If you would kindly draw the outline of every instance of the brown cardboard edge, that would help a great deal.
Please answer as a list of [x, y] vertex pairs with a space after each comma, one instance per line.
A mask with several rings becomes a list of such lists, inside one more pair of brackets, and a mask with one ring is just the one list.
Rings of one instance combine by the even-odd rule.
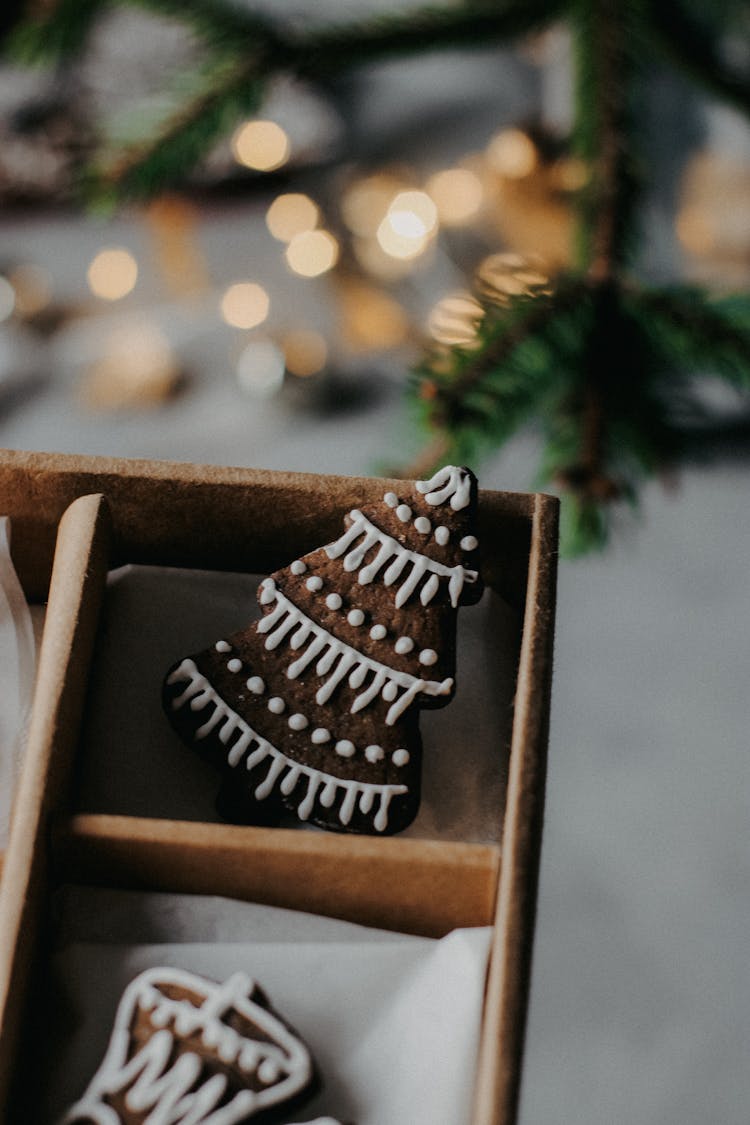
[[19, 780], [0, 890], [0, 1012], [4, 1013], [0, 1033], [0, 1106], [5, 1104], [23, 1012], [24, 1001], [36, 947], [39, 922], [44, 900], [48, 862], [48, 834], [50, 813], [66, 782], [74, 750], [85, 691], [85, 676], [77, 675], [68, 683], [69, 667], [87, 667], [93, 647], [99, 610], [108, 568], [110, 523], [107, 503], [101, 495], [77, 498], [60, 521], [45, 632], [41, 649], [29, 732]]
[[[54, 842], [59, 868], [66, 879], [121, 885], [132, 888], [218, 894], [325, 915], [380, 928], [438, 937], [457, 927], [492, 924], [500, 860], [498, 845], [454, 844], [431, 840], [337, 836], [286, 829], [270, 829], [80, 813], [62, 824]], [[341, 879], [342, 859], [346, 865], [346, 880]]]
[[517, 1118], [531, 971], [543, 820], [550, 707], [555, 612], [559, 503], [555, 498], [537, 494], [535, 498], [528, 590], [521, 650], [500, 867], [499, 888], [488, 976], [475, 1090], [473, 1125], [513, 1125]]
[[[299, 555], [339, 536], [343, 514], [360, 504], [376, 502], [387, 488], [397, 489], [404, 483], [394, 479], [337, 476], [252, 469], [0, 450], [0, 512], [13, 517], [13, 558], [29, 597], [45, 598], [57, 524], [65, 508], [80, 494], [104, 493], [109, 498], [113, 520], [113, 563], [134, 562], [267, 573], [289, 561], [290, 550]], [[524, 590], [533, 499], [529, 494], [480, 491], [479, 532], [490, 560], [501, 551], [505, 563], [501, 572], [493, 573], [491, 565], [484, 578], [516, 606]], [[196, 538], [194, 530], [200, 523], [208, 532]]]

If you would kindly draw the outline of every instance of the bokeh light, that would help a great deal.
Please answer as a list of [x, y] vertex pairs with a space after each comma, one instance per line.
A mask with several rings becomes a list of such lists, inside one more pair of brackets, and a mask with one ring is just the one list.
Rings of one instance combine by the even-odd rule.
[[275, 122], [263, 120], [253, 120], [245, 123], [236, 130], [231, 142], [232, 151], [237, 162], [245, 167], [258, 171], [272, 171], [280, 167], [287, 161], [290, 151], [289, 139], [285, 131]]
[[136, 285], [138, 274], [138, 265], [133, 255], [127, 249], [115, 247], [102, 250], [94, 258], [88, 267], [87, 278], [89, 286], [93, 294], [102, 299], [114, 301], [122, 298], [129, 294]]
[[380, 173], [352, 183], [344, 192], [341, 203], [341, 210], [344, 221], [353, 233], [363, 237], [374, 236], [393, 199], [404, 186], [403, 181], [389, 173]]
[[32, 317], [40, 312], [50, 304], [52, 293], [52, 285], [49, 273], [43, 268], [30, 264], [20, 264], [12, 269], [9, 273], [8, 278], [15, 291], [15, 303], [16, 309], [21, 316]]
[[302, 277], [313, 278], [326, 272], [334, 266], [338, 258], [339, 248], [336, 239], [326, 230], [312, 230], [296, 235], [288, 245], [285, 256], [291, 270]]
[[373, 285], [365, 282], [350, 280], [342, 290], [340, 296], [343, 313], [343, 334], [346, 344], [355, 350], [382, 350], [402, 345], [408, 336], [409, 322], [403, 307], [387, 293]]
[[307, 195], [300, 193], [285, 193], [277, 197], [270, 206], [266, 214], [266, 224], [273, 237], [280, 241], [288, 243], [297, 235], [304, 233], [315, 228], [319, 219], [319, 208]]
[[426, 190], [436, 207], [439, 220], [447, 226], [459, 226], [468, 222], [477, 215], [483, 203], [483, 189], [479, 177], [467, 168], [453, 168], [434, 173], [427, 182]]
[[262, 323], [268, 316], [270, 305], [269, 295], [262, 286], [254, 282], [239, 282], [230, 286], [223, 295], [221, 302], [221, 314], [225, 322], [233, 327], [244, 329], [251, 329]]
[[487, 159], [492, 168], [503, 176], [512, 179], [520, 179], [529, 175], [536, 169], [538, 162], [537, 148], [531, 138], [521, 130], [516, 128], [509, 128], [501, 131], [494, 135], [487, 146], [486, 153]]
[[418, 238], [430, 234], [437, 226], [437, 208], [429, 195], [421, 191], [398, 192], [389, 206], [387, 219], [396, 234], [409, 238]]
[[241, 352], [237, 364], [237, 379], [242, 390], [253, 398], [270, 398], [280, 390], [283, 384], [285, 372], [285, 357], [280, 348], [270, 340], [261, 339], [250, 341]]

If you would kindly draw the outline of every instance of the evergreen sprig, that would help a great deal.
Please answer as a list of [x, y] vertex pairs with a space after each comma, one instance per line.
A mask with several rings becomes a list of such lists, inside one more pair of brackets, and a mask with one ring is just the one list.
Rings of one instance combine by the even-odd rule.
[[633, 276], [645, 169], [638, 153], [643, 67], [662, 59], [678, 67], [714, 95], [750, 115], [750, 78], [726, 60], [722, 35], [742, 6], [735, 0], [708, 6], [688, 0], [474, 0], [309, 28], [218, 0], [59, 0], [17, 31], [14, 41], [17, 56], [68, 65], [85, 50], [100, 14], [115, 3], [135, 5], [186, 24], [206, 52], [202, 80], [146, 135], [117, 149], [116, 159], [98, 162], [94, 179], [99, 195], [116, 201], [151, 194], [192, 172], [217, 140], [259, 105], [268, 82], [281, 73], [322, 85], [357, 66], [415, 53], [504, 42], [566, 18], [575, 43], [576, 97], [572, 147], [589, 173], [576, 202], [576, 248], [571, 268], [548, 284], [514, 297], [479, 290], [480, 311], [470, 343], [430, 350], [413, 374], [412, 395], [433, 437], [418, 463], [422, 474], [447, 457], [471, 463], [533, 421], [543, 434], [542, 477], [564, 489], [563, 529], [568, 549], [575, 553], [603, 543], [619, 510], [615, 502], [635, 503], [641, 481], [688, 455], [697, 417], [707, 419], [699, 388], [705, 378], [722, 378], [743, 392], [750, 387], [750, 296], [714, 300], [692, 287], [648, 288]]

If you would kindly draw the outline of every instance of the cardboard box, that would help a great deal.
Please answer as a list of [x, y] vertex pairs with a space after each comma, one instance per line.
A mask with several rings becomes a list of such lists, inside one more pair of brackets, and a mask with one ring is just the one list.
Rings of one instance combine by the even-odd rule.
[[2, 451], [0, 455], [0, 512], [13, 518], [13, 558], [29, 600], [49, 600], [33, 711], [0, 894], [0, 1107], [6, 1105], [14, 1061], [24, 1034], [24, 1003], [36, 958], [43, 954], [46, 913], [51, 887], [63, 881], [219, 894], [295, 908], [392, 929], [439, 936], [460, 925], [494, 925], [476, 1087], [474, 1125], [510, 1125], [516, 1115], [528, 991], [541, 836], [549, 711], [556, 569], [557, 501], [547, 496], [480, 491], [479, 522], [485, 583], [523, 614], [514, 711], [501, 845], [398, 838], [345, 837], [345, 854], [339, 835], [75, 812], [71, 801], [72, 777], [89, 668], [108, 570], [125, 562], [244, 572], [268, 572], [338, 536], [343, 516], [352, 508], [379, 500], [395, 481]]

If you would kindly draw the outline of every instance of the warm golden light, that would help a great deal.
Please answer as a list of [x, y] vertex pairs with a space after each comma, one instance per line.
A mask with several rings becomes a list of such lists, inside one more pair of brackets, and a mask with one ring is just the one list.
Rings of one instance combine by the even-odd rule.
[[467, 292], [457, 292], [443, 297], [433, 308], [428, 319], [428, 329], [431, 335], [437, 342], [449, 345], [469, 346], [475, 342], [477, 328], [483, 314], [482, 305]]
[[564, 156], [557, 160], [552, 169], [554, 182], [559, 189], [566, 192], [572, 192], [579, 191], [587, 183], [589, 176], [587, 164], [580, 158], [573, 156]]
[[232, 151], [238, 163], [253, 170], [262, 171], [272, 171], [280, 167], [287, 161], [291, 146], [286, 132], [275, 122], [263, 120], [248, 121], [238, 128], [232, 139]]
[[326, 362], [328, 350], [326, 342], [322, 335], [312, 330], [301, 329], [290, 332], [284, 336], [282, 341], [286, 368], [290, 373], [299, 377], [307, 377], [317, 373], [322, 370]]
[[267, 318], [270, 306], [270, 301], [267, 291], [260, 285], [253, 282], [240, 282], [232, 285], [227, 289], [221, 300], [221, 314], [225, 322], [233, 327], [244, 329], [251, 329], [260, 324]]
[[268, 340], [252, 340], [241, 352], [237, 365], [237, 378], [241, 389], [253, 397], [262, 398], [269, 398], [279, 391], [284, 381], [285, 369], [284, 355], [276, 345]]
[[417, 238], [430, 233], [434, 230], [437, 224], [437, 209], [432, 199], [423, 191], [405, 191], [397, 194], [390, 204], [388, 211], [388, 219], [395, 232], [409, 238]]
[[682, 208], [676, 219], [676, 232], [679, 240], [683, 247], [690, 253], [698, 256], [708, 254], [715, 250], [717, 245], [716, 224], [715, 220], [706, 208], [694, 205], [690, 205]]
[[87, 372], [80, 388], [81, 399], [89, 409], [104, 411], [152, 407], [166, 401], [174, 391], [179, 378], [179, 367], [177, 359], [168, 340], [157, 325], [140, 322], [120, 326], [113, 331], [105, 344], [103, 353]]
[[15, 308], [21, 316], [32, 317], [40, 312], [49, 305], [52, 293], [51, 279], [49, 273], [41, 267], [28, 264], [15, 267], [10, 271], [8, 278], [15, 291]]
[[448, 226], [458, 226], [468, 222], [479, 212], [483, 201], [483, 189], [480, 179], [474, 172], [464, 168], [454, 168], [438, 172], [431, 176], [426, 186], [428, 194], [434, 202], [440, 222]]
[[331, 269], [337, 261], [339, 249], [336, 239], [326, 230], [312, 230], [296, 235], [288, 245], [285, 256], [290, 269], [299, 276], [311, 278], [321, 275]]
[[319, 217], [319, 208], [307, 195], [300, 193], [285, 193], [277, 197], [270, 206], [266, 214], [266, 224], [273, 237], [282, 242], [290, 242], [295, 236], [316, 228]]
[[375, 234], [394, 197], [404, 184], [391, 174], [377, 174], [357, 182], [348, 187], [343, 194], [341, 205], [342, 214], [346, 224], [353, 233], [365, 237]]
[[115, 301], [122, 298], [131, 292], [135, 286], [138, 275], [138, 268], [135, 258], [128, 250], [121, 248], [108, 248], [98, 253], [89, 266], [87, 273], [88, 284], [93, 294], [102, 299]]
[[391, 221], [392, 217], [390, 213], [382, 220], [377, 230], [377, 242], [385, 253], [394, 258], [408, 260], [416, 257], [423, 253], [428, 243], [428, 238], [421, 223], [422, 233], [416, 233], [412, 235], [403, 232], [407, 228], [406, 224], [402, 224], [402, 233], [395, 229]]
[[486, 151], [488, 161], [495, 171], [510, 179], [521, 179], [531, 174], [538, 165], [538, 154], [535, 144], [527, 134], [516, 128], [502, 130], [489, 141]]
[[549, 278], [542, 262], [530, 257], [523, 257], [517, 254], [504, 252], [491, 255], [482, 262], [477, 272], [477, 285], [480, 290], [492, 295], [494, 299], [534, 294], [539, 295], [551, 292]]
[[343, 332], [346, 343], [355, 350], [381, 350], [396, 347], [403, 343], [408, 335], [409, 323], [403, 308], [389, 295], [376, 287], [363, 282], [352, 281], [347, 283], [340, 296], [343, 312]]

